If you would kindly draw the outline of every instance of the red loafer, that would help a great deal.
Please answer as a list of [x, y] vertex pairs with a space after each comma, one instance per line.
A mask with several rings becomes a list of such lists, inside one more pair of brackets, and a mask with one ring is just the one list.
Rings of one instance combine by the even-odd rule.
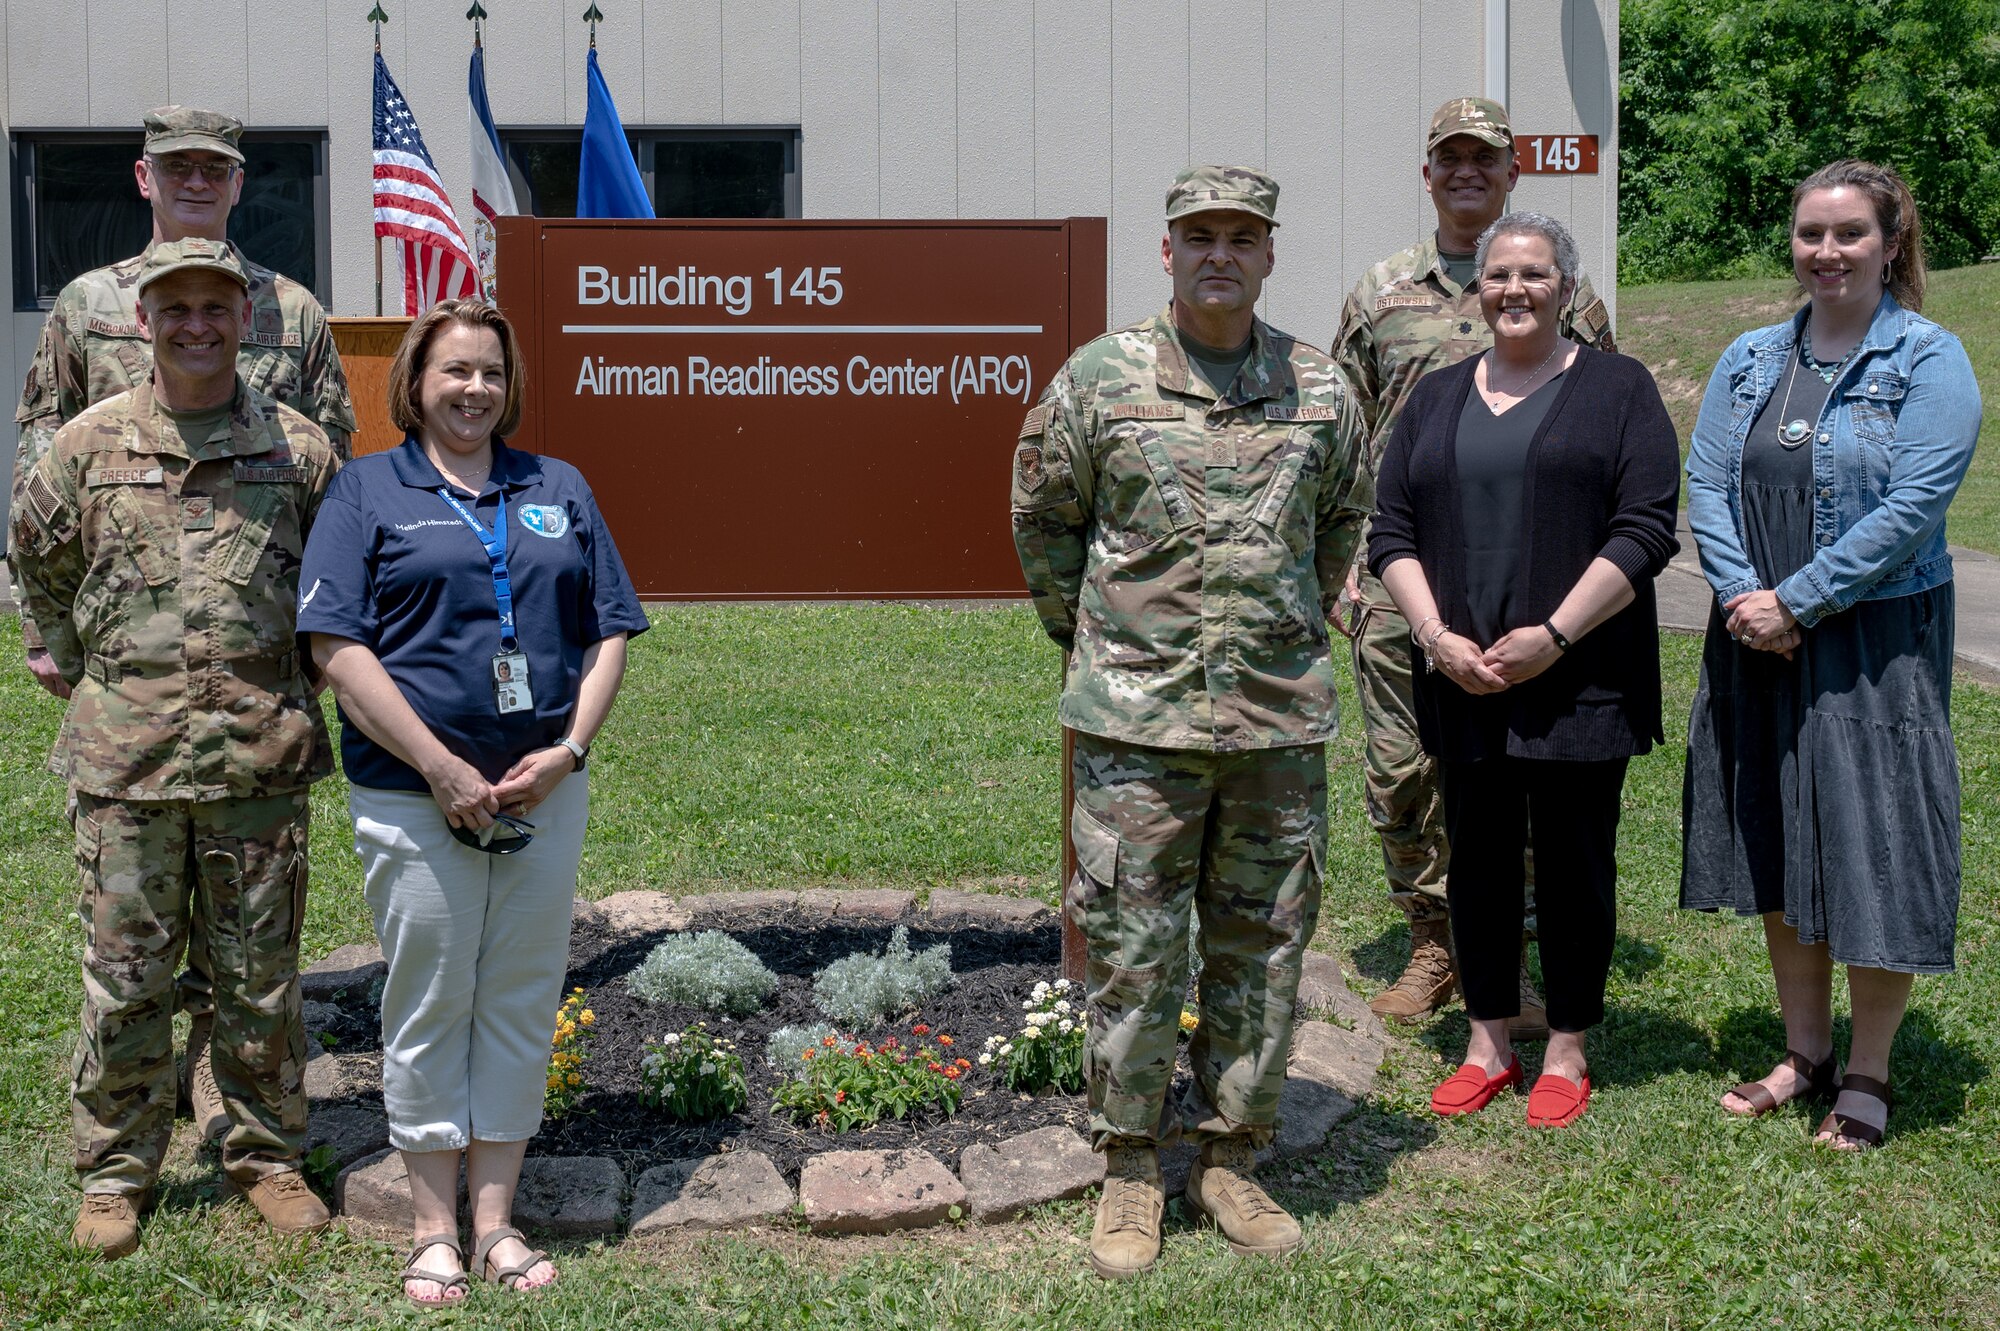
[[1519, 1060], [1516, 1054], [1499, 1073], [1490, 1077], [1476, 1064], [1467, 1062], [1434, 1090], [1430, 1103], [1431, 1110], [1442, 1117], [1476, 1112], [1492, 1101], [1502, 1090], [1520, 1085], [1525, 1077]]
[[1579, 1084], [1552, 1073], [1544, 1073], [1536, 1082], [1529, 1095], [1527, 1115], [1527, 1122], [1530, 1127], [1559, 1128], [1569, 1125], [1582, 1116], [1589, 1104], [1591, 1084], [1587, 1073]]

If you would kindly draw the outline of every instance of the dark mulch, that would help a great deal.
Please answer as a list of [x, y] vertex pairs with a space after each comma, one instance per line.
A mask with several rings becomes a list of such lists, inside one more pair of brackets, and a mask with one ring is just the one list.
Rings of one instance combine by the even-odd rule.
[[[890, 935], [890, 928], [768, 926], [733, 934], [781, 979], [779, 990], [757, 1014], [734, 1022], [693, 1008], [646, 1004], [626, 991], [623, 979], [665, 935], [632, 938], [580, 923], [572, 936], [567, 985], [584, 987], [597, 1032], [585, 1070], [588, 1089], [576, 1108], [563, 1118], [547, 1120], [529, 1148], [530, 1155], [605, 1156], [616, 1160], [631, 1179], [655, 1164], [727, 1150], [760, 1150], [793, 1182], [807, 1157], [826, 1150], [921, 1147], [954, 1167], [962, 1150], [1056, 1124], [1083, 1131], [1089, 1118], [1080, 1095], [1013, 1093], [975, 1062], [988, 1034], [1016, 1032], [1025, 1000], [1037, 981], [1055, 979], [1060, 969], [1060, 928], [910, 930], [913, 950], [949, 941], [956, 984], [915, 1015], [859, 1035], [874, 1041], [893, 1033], [908, 1041], [910, 1024], [920, 1021], [954, 1038], [954, 1053], [975, 1061], [958, 1114], [915, 1116], [841, 1134], [803, 1128], [769, 1111], [779, 1073], [764, 1063], [764, 1039], [779, 1027], [825, 1020], [812, 1003], [811, 977], [826, 964], [858, 950], [880, 951]], [[639, 1095], [639, 1066], [647, 1044], [698, 1019], [736, 1044], [744, 1062], [750, 1100], [742, 1112], [711, 1122], [685, 1124], [643, 1104]], [[347, 1039], [348, 1029], [377, 1027], [380, 1015], [359, 995], [343, 999], [342, 1052], [360, 1048], [364, 1041]]]

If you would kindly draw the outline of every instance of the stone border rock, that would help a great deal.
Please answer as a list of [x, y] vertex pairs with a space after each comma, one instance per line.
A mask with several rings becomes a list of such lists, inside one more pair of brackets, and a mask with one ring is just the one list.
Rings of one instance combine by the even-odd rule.
[[[977, 1222], [1000, 1223], [1045, 1202], [1080, 1197], [1103, 1181], [1103, 1160], [1077, 1132], [1050, 1126], [963, 1151], [955, 1172], [927, 1150], [826, 1151], [808, 1159], [796, 1192], [760, 1152], [729, 1152], [654, 1166], [630, 1185], [614, 1161], [595, 1157], [534, 1157], [525, 1165], [515, 1218], [522, 1228], [575, 1237], [785, 1224], [798, 1215], [817, 1233], [883, 1233], [932, 1225], [958, 1214]], [[1054, 918], [1050, 908], [1032, 900], [955, 891], [936, 891], [921, 911], [913, 893], [881, 889], [810, 889], [674, 897], [656, 891], [627, 891], [575, 907], [574, 918], [628, 938], [689, 929], [743, 930], [780, 924], [803, 927], [839, 922], [879, 927], [1030, 929]], [[1337, 960], [1323, 953], [1307, 954], [1278, 1134], [1264, 1159], [1291, 1158], [1316, 1151], [1371, 1087], [1390, 1038], [1380, 1022], [1346, 986]], [[335, 1191], [336, 1207], [355, 1231], [401, 1243], [412, 1221], [408, 1184], [398, 1153], [385, 1148], [379, 1112], [350, 1105], [318, 1109], [313, 1130], [342, 1164]], [[306, 970], [308, 994], [318, 998], [371, 982], [383, 972], [379, 948], [350, 944]], [[366, 1089], [366, 1057], [327, 1055], [313, 1044], [307, 1070], [309, 1100], [341, 1099]], [[1182, 1190], [1196, 1152], [1182, 1142], [1162, 1153], [1168, 1194]]]

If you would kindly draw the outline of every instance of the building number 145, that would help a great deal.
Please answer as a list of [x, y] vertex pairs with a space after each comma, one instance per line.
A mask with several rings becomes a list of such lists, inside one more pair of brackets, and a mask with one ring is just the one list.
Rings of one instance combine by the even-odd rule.
[[800, 269], [788, 287], [785, 283], [785, 274], [782, 267], [770, 270], [765, 276], [771, 282], [773, 305], [782, 305], [787, 294], [810, 306], [816, 303], [829, 306], [839, 304], [844, 294], [844, 288], [838, 277], [842, 270], [839, 266]]

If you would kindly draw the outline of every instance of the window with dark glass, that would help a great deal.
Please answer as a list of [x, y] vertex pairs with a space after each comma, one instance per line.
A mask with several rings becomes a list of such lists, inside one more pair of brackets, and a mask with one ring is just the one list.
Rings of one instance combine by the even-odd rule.
[[[797, 129], [668, 130], [627, 129], [627, 137], [657, 216], [664, 218], [784, 218], [801, 216]], [[500, 130], [517, 199], [524, 211], [543, 217], [574, 217], [581, 152], [581, 129], [573, 128]]]
[[[85, 271], [129, 257], [144, 249], [151, 235], [151, 208], [139, 195], [133, 167], [144, 146], [140, 134], [26, 132], [15, 134], [14, 215], [16, 309], [48, 309], [65, 284]], [[327, 302], [330, 261], [324, 133], [251, 131], [241, 140], [245, 156], [242, 193], [230, 216], [229, 237], [251, 259], [296, 280]]]

